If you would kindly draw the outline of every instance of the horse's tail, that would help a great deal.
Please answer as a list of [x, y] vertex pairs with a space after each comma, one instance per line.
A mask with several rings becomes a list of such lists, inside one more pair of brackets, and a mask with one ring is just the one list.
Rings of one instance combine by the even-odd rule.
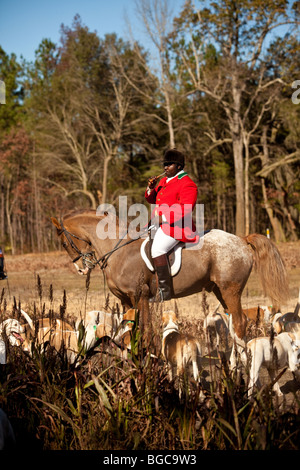
[[285, 264], [275, 244], [265, 236], [260, 234], [251, 234], [243, 238], [253, 248], [254, 254], [255, 266], [260, 277], [261, 282], [265, 295], [269, 297], [274, 307], [279, 308], [281, 304], [286, 302], [289, 297], [289, 291], [287, 275]]

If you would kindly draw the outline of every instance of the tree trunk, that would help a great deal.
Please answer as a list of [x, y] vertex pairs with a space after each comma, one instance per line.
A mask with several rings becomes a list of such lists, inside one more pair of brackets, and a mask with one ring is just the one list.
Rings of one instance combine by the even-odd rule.
[[169, 136], [170, 148], [174, 148], [175, 146], [175, 139], [173, 123], [172, 111], [171, 109], [170, 98], [168, 93], [165, 89], [164, 92], [166, 103], [166, 107], [168, 123]]
[[0, 185], [1, 189], [1, 193], [0, 210], [0, 241], [3, 242], [4, 242], [6, 233], [5, 226], [5, 205], [4, 186], [4, 177], [5, 176], [1, 175]]
[[8, 230], [9, 237], [11, 249], [12, 256], [13, 255], [15, 254], [15, 246], [13, 232], [12, 224], [11, 219], [11, 215], [10, 202], [9, 204], [10, 198], [10, 181], [7, 182], [6, 201], [6, 211]]
[[[42, 225], [40, 215], [40, 200], [38, 188], [37, 184], [36, 169], [35, 150], [33, 153], [33, 181], [34, 203], [34, 223], [36, 235], [37, 251], [40, 252], [42, 251], [42, 240], [41, 227]], [[35, 251], [35, 249], [32, 250]]]
[[245, 159], [245, 167], [244, 178], [245, 184], [244, 182], [245, 191], [244, 189], [245, 205], [245, 236], [249, 235], [250, 231], [250, 212], [249, 191], [249, 140], [245, 135], [244, 137]]
[[107, 155], [104, 159], [103, 173], [102, 182], [102, 195], [101, 202], [102, 204], [106, 203], [107, 193], [107, 188], [108, 170], [108, 165], [112, 158], [112, 155], [108, 156]]
[[[274, 216], [274, 212], [268, 200], [267, 195], [265, 183], [265, 179], [261, 178], [262, 191], [264, 203], [264, 206], [268, 215], [274, 234], [275, 242], [285, 242], [286, 240], [284, 231], [280, 222], [276, 216]], [[262, 142], [263, 153], [261, 158], [263, 167], [269, 164], [269, 153], [267, 141], [267, 126], [264, 126], [261, 140]]]
[[267, 196], [265, 184], [265, 179], [261, 177], [262, 191], [264, 203], [264, 206], [268, 215], [274, 234], [275, 241], [278, 242], [285, 242], [286, 240], [285, 234], [281, 224], [277, 217], [275, 216], [272, 208], [268, 201]]
[[222, 196], [222, 205], [223, 215], [222, 219], [223, 223], [222, 228], [224, 231], [227, 231], [226, 220], [226, 199], [225, 192]]
[[236, 235], [241, 236], [245, 236], [245, 208], [244, 185], [244, 172], [243, 149], [243, 138], [240, 119], [241, 115], [241, 101], [242, 89], [237, 74], [233, 74], [232, 81], [232, 92], [233, 102], [232, 109], [229, 108], [227, 104], [224, 106], [229, 120], [230, 129], [232, 137], [235, 174], [236, 198], [235, 231]]
[[221, 199], [219, 191], [217, 194], [217, 228], [221, 229]]
[[233, 141], [233, 149], [234, 159], [235, 175], [236, 197], [236, 203], [235, 226], [235, 231], [236, 235], [241, 236], [245, 236], [245, 209], [244, 186], [244, 176], [243, 153], [243, 145], [242, 140], [240, 136], [234, 136]]

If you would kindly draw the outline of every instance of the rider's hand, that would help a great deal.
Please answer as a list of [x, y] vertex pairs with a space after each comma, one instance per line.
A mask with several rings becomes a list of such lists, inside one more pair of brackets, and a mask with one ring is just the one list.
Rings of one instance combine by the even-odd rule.
[[157, 177], [151, 177], [153, 178], [149, 178], [148, 181], [148, 188], [150, 189], [154, 189], [156, 185], [157, 179]]

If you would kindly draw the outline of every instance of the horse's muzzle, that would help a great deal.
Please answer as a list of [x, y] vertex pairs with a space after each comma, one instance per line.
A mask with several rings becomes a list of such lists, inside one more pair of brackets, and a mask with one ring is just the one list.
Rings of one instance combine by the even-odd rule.
[[77, 263], [74, 263], [75, 268], [76, 268], [79, 275], [87, 275], [89, 271], [89, 267], [86, 267], [83, 269], [78, 266]]

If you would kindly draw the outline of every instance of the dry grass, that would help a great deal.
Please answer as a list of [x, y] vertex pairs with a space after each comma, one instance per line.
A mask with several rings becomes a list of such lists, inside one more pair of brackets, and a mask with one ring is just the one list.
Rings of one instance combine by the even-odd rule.
[[[75, 367], [67, 363], [63, 350], [57, 355], [49, 348], [42, 352], [37, 343], [33, 348], [31, 357], [18, 347], [8, 349], [8, 364], [0, 368], [0, 405], [9, 417], [15, 432], [19, 451], [60, 450], [142, 450], [150, 452], [154, 450], [181, 451], [214, 450], [298, 450], [300, 433], [298, 424], [299, 402], [295, 392], [292, 403], [274, 401], [268, 387], [250, 402], [247, 397], [245, 381], [237, 374], [230, 372], [225, 357], [211, 353], [202, 372], [202, 384], [185, 388], [183, 396], [179, 401], [176, 385], [168, 382], [165, 365], [162, 360], [151, 355], [154, 350], [152, 343], [145, 352], [139, 340], [139, 332], [137, 328], [133, 333], [132, 350], [127, 360], [121, 360], [117, 349], [105, 341], [92, 353], [80, 356]], [[181, 321], [182, 328], [196, 330], [193, 322]], [[204, 334], [198, 321], [197, 336]], [[153, 311], [155, 318], [159, 318], [159, 311]], [[5, 299], [1, 296], [0, 311]], [[199, 401], [199, 391], [205, 394]], [[202, 298], [204, 308], [208, 299]], [[41, 293], [41, 283], [36, 288]]]
[[[40, 276], [43, 287], [43, 297], [46, 302], [49, 297], [48, 292], [52, 285], [55, 300], [54, 309], [58, 306], [65, 290], [68, 296], [67, 313], [76, 317], [80, 316], [85, 310], [99, 309], [105, 306], [108, 290], [104, 283], [103, 276], [100, 270], [96, 268], [91, 277], [88, 292], [86, 288], [86, 278], [78, 275], [69, 258], [65, 252], [53, 252], [51, 253], [44, 253], [20, 255], [15, 256], [7, 255], [5, 259], [9, 277], [8, 281], [2, 281], [0, 287], [7, 288], [10, 300], [15, 298], [22, 303], [24, 309], [30, 309], [36, 296], [36, 276]], [[297, 301], [300, 284], [300, 242], [280, 244], [279, 248], [288, 270], [291, 297], [287, 305], [283, 306], [284, 311], [290, 311], [294, 309]], [[191, 321], [197, 321], [205, 316], [205, 310], [202, 300], [202, 294], [200, 293], [176, 301], [179, 313], [182, 318]], [[269, 299], [264, 297], [257, 275], [253, 271], [244, 290], [242, 301], [245, 308], [269, 304]], [[207, 294], [207, 302], [212, 310], [219, 304], [213, 294]], [[110, 305], [115, 306], [118, 300], [110, 293]], [[172, 300], [167, 307], [175, 308], [175, 304]]]
[[[95, 355], [80, 357], [77, 370], [66, 363], [63, 356], [54, 356], [49, 349], [44, 353], [35, 348], [32, 358], [15, 348], [9, 351], [9, 364], [0, 368], [0, 407], [4, 408], [13, 423], [20, 449], [67, 450], [98, 449], [111, 450], [184, 450], [299, 449], [299, 390], [292, 386], [291, 376], [286, 373], [279, 381], [286, 396], [279, 402], [273, 399], [268, 388], [251, 402], [247, 398], [245, 381], [229, 372], [227, 360], [219, 357], [212, 350], [203, 372], [205, 399], [198, 401], [199, 387], [188, 391], [181, 403], [172, 384], [168, 383], [164, 364], [159, 360], [152, 359], [146, 350], [146, 357], [142, 351], [137, 329], [133, 344], [133, 351], [127, 362], [122, 362], [116, 349], [107, 343], [100, 345]], [[85, 278], [78, 276], [65, 253], [56, 252], [48, 254], [33, 254], [6, 257], [8, 280], [1, 283], [2, 293], [0, 309], [8, 314], [16, 303], [29, 312], [61, 312], [62, 303], [65, 317], [76, 318], [88, 310], [103, 308], [106, 304], [108, 291], [104, 286], [102, 274], [94, 272], [87, 287]], [[208, 311], [214, 309], [218, 302], [213, 296], [200, 293], [188, 298], [170, 302], [166, 307], [178, 310], [181, 328], [203, 339], [202, 320]], [[254, 272], [246, 287], [243, 299], [243, 307], [266, 304]], [[289, 247], [288, 267], [291, 281], [292, 298], [286, 309], [293, 309], [297, 299], [300, 282], [299, 265], [294, 266], [294, 251]], [[118, 306], [117, 300], [111, 294], [108, 307], [113, 310]], [[252, 326], [247, 333], [252, 336], [263, 334]], [[159, 311], [155, 311], [155, 324], [159, 325]]]

